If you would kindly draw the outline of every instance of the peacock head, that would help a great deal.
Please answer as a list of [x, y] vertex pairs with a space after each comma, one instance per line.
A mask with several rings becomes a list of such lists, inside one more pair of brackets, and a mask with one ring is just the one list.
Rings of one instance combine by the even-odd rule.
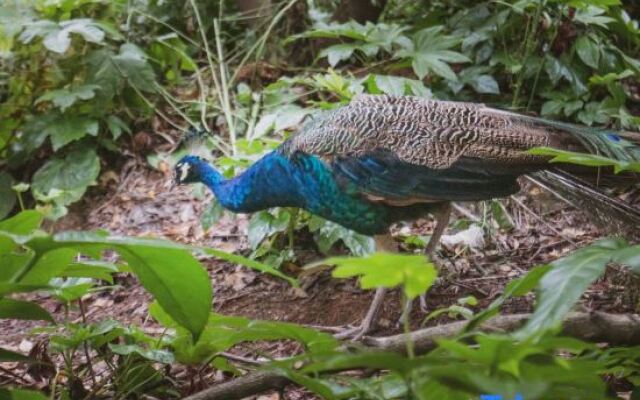
[[174, 181], [177, 185], [201, 182], [203, 181], [208, 170], [212, 169], [204, 159], [197, 156], [189, 155], [180, 159], [174, 168]]

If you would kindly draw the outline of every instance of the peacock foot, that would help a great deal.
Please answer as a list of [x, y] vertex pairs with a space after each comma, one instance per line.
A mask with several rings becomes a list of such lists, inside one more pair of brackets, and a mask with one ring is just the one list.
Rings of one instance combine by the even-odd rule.
[[364, 318], [359, 326], [351, 327], [346, 329], [342, 332], [340, 332], [333, 336], [339, 339], [350, 339], [353, 341], [359, 341], [365, 335], [371, 331], [375, 321], [377, 313], [385, 296], [386, 290], [385, 288], [378, 288], [375, 293], [374, 298]]
[[344, 340], [359, 341], [367, 334], [373, 330], [373, 321], [363, 320], [359, 326], [350, 326], [346, 328], [342, 331], [334, 335], [335, 339]]

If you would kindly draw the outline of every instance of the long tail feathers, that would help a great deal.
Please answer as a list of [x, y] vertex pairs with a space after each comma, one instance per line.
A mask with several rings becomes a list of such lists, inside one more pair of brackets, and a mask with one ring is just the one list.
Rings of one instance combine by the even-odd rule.
[[571, 205], [586, 212], [593, 217], [596, 224], [606, 230], [611, 234], [619, 235], [629, 238], [640, 239], [640, 210], [631, 206], [625, 202], [603, 192], [591, 185], [571, 175], [558, 171], [542, 171], [529, 175], [529, 179]]

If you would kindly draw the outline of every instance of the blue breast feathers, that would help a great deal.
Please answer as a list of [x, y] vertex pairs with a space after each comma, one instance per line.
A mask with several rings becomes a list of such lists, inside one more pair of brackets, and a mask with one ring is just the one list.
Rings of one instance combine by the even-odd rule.
[[221, 180], [215, 177], [220, 175], [212, 168], [208, 167], [215, 172], [202, 173], [202, 181], [210, 187], [223, 207], [235, 212], [248, 213], [275, 207], [296, 207], [301, 208], [363, 234], [374, 234], [385, 233], [391, 223], [404, 218], [406, 213], [416, 213], [418, 207], [423, 213], [425, 206], [409, 207], [390, 207], [380, 203], [371, 202], [359, 193], [358, 187], [353, 184], [337, 181], [332, 167], [316, 156], [300, 153], [287, 156], [277, 150], [270, 153], [255, 163], [241, 175], [229, 180]]

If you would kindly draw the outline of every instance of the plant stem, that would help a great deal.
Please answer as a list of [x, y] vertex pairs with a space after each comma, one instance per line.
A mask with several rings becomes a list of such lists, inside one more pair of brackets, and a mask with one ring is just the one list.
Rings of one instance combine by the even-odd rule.
[[16, 192], [16, 193], [21, 211], [25, 211], [25, 208], [21, 192]]
[[233, 155], [237, 154], [236, 143], [236, 133], [234, 120], [231, 111], [231, 106], [229, 98], [229, 90], [227, 78], [227, 71], [224, 62], [224, 57], [222, 43], [220, 37], [219, 19], [214, 19], [214, 32], [217, 52], [218, 54], [218, 65], [219, 67], [221, 90], [222, 88], [221, 97], [223, 109], [229, 130], [229, 137]]
[[533, 50], [533, 45], [538, 29], [538, 22], [540, 18], [545, 0], [539, 0], [534, 17], [527, 28], [524, 45], [524, 50], [525, 52], [522, 61], [522, 68], [519, 73], [518, 78], [514, 92], [512, 103], [512, 108], [517, 108], [519, 101], [520, 92], [524, 83], [525, 73], [525, 68]]
[[289, 243], [289, 249], [293, 251], [294, 243], [294, 232], [296, 227], [299, 214], [299, 209], [295, 208], [290, 208], [289, 210], [290, 214], [290, 218], [287, 230]]
[[411, 309], [409, 305], [412, 300], [406, 297], [406, 296], [403, 292], [403, 302], [406, 306], [404, 308], [401, 318], [402, 318], [403, 328], [406, 339], [406, 347], [407, 355], [409, 359], [413, 359], [415, 356], [414, 344], [411, 336], [410, 319], [409, 321], [410, 309]]

